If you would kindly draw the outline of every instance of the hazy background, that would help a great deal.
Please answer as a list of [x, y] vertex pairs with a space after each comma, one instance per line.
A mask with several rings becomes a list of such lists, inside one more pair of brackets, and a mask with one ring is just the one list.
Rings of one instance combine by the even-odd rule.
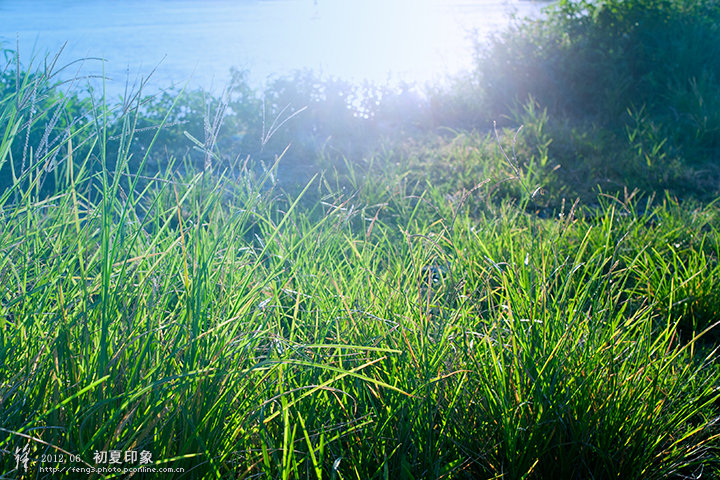
[[358, 82], [366, 80], [378, 83], [419, 82], [438, 81], [445, 76], [470, 67], [472, 60], [472, 39], [496, 31], [511, 21], [511, 15], [537, 15], [546, 3], [512, 0], [445, 1], [441, 0], [222, 0], [199, 1], [185, 0], [25, 0], [0, 2], [0, 42], [4, 48], [19, 49], [23, 63], [55, 53], [66, 43], [60, 64], [86, 57], [104, 58], [106, 63], [90, 60], [67, 71], [66, 76], [105, 73], [111, 80], [108, 87], [111, 94], [120, 94], [127, 79], [132, 81], [156, 69], [152, 84], [161, 87], [188, 82], [197, 88], [220, 89], [228, 80], [231, 66], [248, 71], [251, 84], [260, 87], [272, 75], [284, 75], [298, 69], [312, 69], [317, 73]]

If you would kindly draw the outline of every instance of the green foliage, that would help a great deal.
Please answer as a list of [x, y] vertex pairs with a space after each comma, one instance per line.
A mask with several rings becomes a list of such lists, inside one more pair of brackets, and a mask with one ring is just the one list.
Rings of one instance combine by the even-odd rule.
[[0, 152], [0, 192], [5, 192], [12, 187], [28, 187], [32, 175], [41, 180], [34, 184], [37, 191], [52, 191], [58, 179], [58, 166], [69, 154], [66, 146], [73, 143], [79, 154], [87, 151], [86, 144], [91, 108], [88, 100], [82, 100], [75, 96], [61, 93], [55, 78], [57, 69], [57, 56], [46, 60], [43, 68], [35, 72], [32, 65], [23, 71], [16, 53], [3, 49], [4, 65], [0, 73], [0, 100], [3, 148]]
[[193, 163], [197, 169], [228, 167], [237, 158], [223, 157], [219, 152], [259, 152], [260, 125], [259, 120], [260, 103], [255, 91], [248, 86], [245, 73], [236, 71], [230, 84], [220, 96], [213, 96], [200, 90], [189, 91], [172, 89], [153, 95], [144, 96], [141, 101], [137, 117], [134, 154], [136, 161], [144, 156], [153, 140], [160, 146], [153, 156], [153, 170], [158, 170], [172, 159], [184, 159]]
[[[647, 194], [668, 192], [677, 197], [708, 201], [720, 194], [720, 170], [717, 165], [720, 125], [720, 34], [720, 9], [715, 1], [653, 0], [592, 1], [560, 1], [549, 7], [546, 15], [536, 20], [516, 19], [508, 29], [476, 47], [476, 69], [458, 76], [445, 85], [424, 89], [405, 84], [395, 88], [372, 85], [356, 85], [306, 72], [273, 79], [262, 92], [249, 87], [243, 72], [235, 72], [229, 89], [217, 98], [200, 91], [170, 90], [152, 95], [130, 94], [123, 105], [107, 109], [97, 97], [93, 104], [83, 95], [64, 95], [52, 84], [52, 72], [33, 74], [10, 61], [1, 78], [9, 99], [17, 83], [38, 88], [25, 88], [26, 98], [18, 103], [25, 122], [11, 145], [13, 174], [5, 168], [0, 188], [5, 189], [18, 177], [36, 167], [39, 156], [56, 163], [63, 153], [51, 147], [74, 135], [74, 158], [88, 161], [87, 167], [96, 173], [106, 167], [113, 171], [129, 126], [123, 123], [133, 115], [129, 176], [145, 161], [145, 176], [151, 177], [169, 163], [193, 163], [193, 169], [224, 168], [247, 161], [256, 172], [268, 171], [279, 153], [289, 146], [273, 177], [301, 190], [309, 179], [323, 168], [347, 175], [346, 163], [362, 171], [376, 154], [411, 151], [408, 157], [431, 157], [436, 168], [429, 175], [456, 172], [464, 178], [450, 175], [454, 188], [470, 189], [481, 180], [507, 178], [509, 166], [494, 146], [493, 124], [498, 124], [502, 139], [509, 138], [522, 126], [515, 142], [502, 140], [506, 152], [516, 147], [517, 165], [533, 187], [541, 187], [543, 195], [533, 199], [536, 210], [556, 211], [565, 199], [579, 198], [592, 204], [599, 191], [619, 195], [626, 188]], [[103, 117], [107, 146], [87, 144], [88, 119]], [[461, 154], [458, 148], [440, 155], [421, 144], [444, 144], [458, 132], [454, 143], [486, 144]], [[519, 197], [518, 183], [507, 182], [496, 189], [499, 196]], [[38, 186], [52, 193], [54, 177]], [[57, 115], [62, 109], [72, 110], [72, 115]]]
[[[712, 1], [688, 2], [677, 0], [645, 0], [569, 1], [559, 1], [550, 9], [546, 18], [519, 23], [515, 28], [498, 35], [488, 48], [479, 51], [479, 74], [489, 96], [496, 100], [498, 114], [515, 100], [523, 100], [531, 95], [554, 112], [560, 111], [575, 115], [599, 115], [607, 121], [614, 122], [628, 107], [645, 105], [653, 115], [670, 116], [679, 105], [669, 102], [674, 92], [688, 89], [697, 82], [717, 82], [718, 61], [717, 19], [720, 14], [717, 4]], [[678, 110], [673, 114], [682, 116], [684, 112]]]
[[[37, 469], [40, 454], [71, 452], [92, 466], [95, 450], [149, 450], [155, 465], [186, 469], [178, 478], [539, 478], [688, 478], [720, 475], [720, 372], [717, 356], [720, 267], [720, 215], [717, 202], [699, 204], [652, 192], [708, 197], [719, 192], [706, 163], [717, 152], [717, 4], [710, 2], [609, 0], [604, 2], [560, 2], [546, 20], [522, 23], [494, 40], [476, 77], [458, 80], [458, 92], [437, 91], [425, 99], [408, 86], [397, 90], [354, 86], [305, 73], [273, 82], [262, 95], [249, 88], [241, 72], [219, 99], [198, 91], [131, 95], [122, 106], [107, 106], [102, 99], [64, 94], [53, 82], [52, 67], [35, 74], [9, 55], [0, 79], [0, 411], [0, 451], [30, 446], [32, 476], [50, 477]], [[2, 455], [0, 470], [22, 478], [12, 455]], [[462, 130], [430, 131], [433, 122], [462, 125]]]
[[[646, 193], [668, 191], [680, 196], [710, 199], [717, 195], [720, 175], [717, 166], [720, 125], [718, 114], [720, 67], [720, 8], [714, 0], [691, 1], [677, 0], [600, 0], [576, 1], [564, 0], [552, 4], [543, 17], [533, 20], [521, 19], [486, 42], [476, 44], [476, 66], [473, 74], [456, 80], [449, 89], [432, 92], [433, 116], [440, 124], [458, 129], [488, 130], [494, 122], [513, 127], [543, 123], [546, 138], [552, 139], [547, 151], [550, 163], [561, 167], [557, 174], [563, 189], [586, 198], [595, 196], [598, 186], [604, 191], [622, 192], [623, 188], [640, 189]], [[529, 106], [547, 116], [535, 118], [528, 110]]]
[[[369, 159], [363, 168], [352, 163], [323, 175], [292, 195], [271, 181], [283, 157], [265, 171], [249, 168], [223, 169], [221, 144], [200, 151], [212, 154], [212, 169], [193, 161], [157, 172], [151, 162], [165, 123], [181, 116], [163, 105], [201, 107], [193, 95], [187, 100], [160, 97], [153, 139], [144, 139], [138, 129], [144, 106], [140, 98], [120, 113], [97, 105], [85, 131], [88, 155], [75, 158], [74, 137], [61, 139], [56, 188], [48, 195], [37, 187], [51, 172], [28, 170], [0, 199], [0, 450], [10, 453], [28, 446], [30, 472], [19, 471], [13, 455], [0, 455], [0, 469], [10, 475], [49, 478], [54, 474], [39, 471], [41, 455], [70, 452], [92, 467], [95, 450], [148, 450], [154, 467], [184, 468], [175, 478], [509, 478], [676, 478], [719, 474], [720, 371], [715, 348], [719, 239], [717, 203], [696, 208], [669, 200], [655, 207], [630, 199], [608, 199], [595, 208], [562, 206], [559, 218], [541, 219], [535, 184], [553, 182], [544, 112], [529, 105], [524, 114], [536, 119], [535, 127], [520, 132], [499, 131], [496, 139], [466, 135], [422, 153], [435, 165], [422, 179], [422, 155]], [[18, 119], [0, 143], [0, 152], [10, 152]], [[494, 173], [489, 182], [482, 182], [479, 171], [458, 169], [459, 162]], [[15, 102], [0, 104], [1, 118], [15, 119]], [[134, 158], [140, 144], [148, 146], [141, 159]]]

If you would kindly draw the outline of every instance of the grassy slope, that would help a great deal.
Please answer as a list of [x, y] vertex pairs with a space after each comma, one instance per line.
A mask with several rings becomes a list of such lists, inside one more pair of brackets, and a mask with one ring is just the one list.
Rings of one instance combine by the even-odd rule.
[[[148, 450], [156, 466], [186, 468], [184, 478], [671, 478], [719, 475], [720, 370], [715, 351], [720, 293], [720, 214], [716, 203], [680, 202], [658, 193], [654, 203], [631, 193], [589, 197], [579, 206], [562, 200], [593, 189], [558, 173], [559, 151], [551, 144], [578, 145], [578, 132], [563, 131], [540, 104], [524, 104], [522, 133], [504, 129], [496, 135], [461, 133], [448, 140], [423, 137], [346, 166], [325, 155], [327, 172], [289, 194], [273, 181], [278, 168], [221, 170], [228, 163], [209, 134], [200, 145], [200, 165], [159, 171], [151, 153], [164, 148], [180, 154], [173, 111], [129, 102], [120, 114], [43, 89], [45, 79], [21, 75], [22, 85], [7, 85], [1, 104], [0, 174], [7, 188], [0, 195], [0, 468], [11, 478], [51, 477], [38, 471], [40, 455], [68, 451], [94, 466], [93, 453], [102, 450]], [[634, 182], [644, 150], [610, 177]], [[17, 470], [12, 451], [30, 444], [30, 473]], [[574, 176], [585, 181], [600, 167], [579, 163]], [[323, 131], [333, 116], [314, 115], [310, 127]], [[262, 153], [267, 162], [279, 151], [271, 141]], [[655, 141], [642, 121], [635, 135]], [[359, 124], [346, 112], [343, 129]], [[233, 130], [243, 123], [230, 114]], [[184, 102], [170, 95], [162, 103]]]
[[[91, 463], [94, 450], [149, 450], [157, 461], [186, 468], [190, 477], [249, 477], [261, 472], [269, 477], [404, 478], [474, 477], [539, 478], [665, 478], [717, 467], [718, 369], [708, 343], [691, 337], [716, 319], [719, 239], [717, 207], [691, 209], [668, 202], [638, 214], [631, 203], [609, 201], [596, 216], [585, 219], [568, 211], [561, 220], [542, 220], [512, 206], [482, 205], [481, 189], [449, 199], [429, 184], [424, 191], [408, 191], [395, 171], [359, 179], [352, 197], [324, 190], [319, 179], [295, 199], [245, 178], [203, 174], [158, 178], [143, 191], [120, 191], [119, 170], [93, 180], [104, 191], [99, 202], [88, 201], [91, 178], [67, 172], [67, 183], [51, 198], [40, 200], [28, 189], [12, 207], [6, 194], [0, 231], [2, 286], [2, 446], [7, 452], [29, 440], [35, 456], [64, 449]], [[4, 471], [13, 470], [13, 457], [3, 455]]]

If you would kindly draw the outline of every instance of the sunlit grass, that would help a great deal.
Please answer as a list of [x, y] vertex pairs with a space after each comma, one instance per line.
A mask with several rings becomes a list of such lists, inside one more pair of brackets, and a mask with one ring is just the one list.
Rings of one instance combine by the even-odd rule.
[[[719, 371], [715, 354], [719, 241], [717, 205], [694, 208], [668, 200], [640, 206], [633, 198], [607, 198], [593, 208], [564, 206], [560, 218], [542, 219], [537, 214], [536, 177], [511, 154], [493, 153], [506, 164], [515, 203], [497, 201], [498, 179], [474, 178], [422, 181], [413, 162], [370, 162], [365, 170], [348, 165], [341, 177], [320, 174], [298, 193], [288, 194], [272, 182], [273, 170], [182, 167], [147, 174], [129, 167], [139, 108], [126, 108], [118, 136], [109, 139], [106, 110], [99, 106], [88, 123], [71, 125], [51, 150], [28, 159], [0, 199], [0, 393], [2, 470], [12, 476], [51, 476], [38, 470], [42, 454], [70, 452], [93, 466], [95, 451], [150, 451], [153, 465], [186, 469], [179, 478], [665, 478], [718, 474]], [[7, 175], [11, 142], [21, 141], [27, 110], [10, 97], [0, 107], [7, 131], [0, 146], [1, 175]], [[30, 444], [30, 472], [17, 465], [11, 452]], [[453, 154], [482, 155], [460, 142]], [[40, 184], [53, 176], [53, 194], [41, 194]], [[54, 169], [44, 167], [51, 157], [57, 159]]]

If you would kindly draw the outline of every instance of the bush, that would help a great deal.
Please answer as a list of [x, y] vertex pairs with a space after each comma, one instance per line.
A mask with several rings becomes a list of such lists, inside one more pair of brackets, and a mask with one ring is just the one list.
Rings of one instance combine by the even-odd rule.
[[[561, 0], [548, 9], [542, 18], [521, 20], [476, 48], [476, 66], [473, 75], [463, 80], [449, 92], [434, 92], [435, 118], [463, 129], [488, 129], [494, 120], [502, 125], [535, 129], [541, 122], [549, 144], [539, 143], [537, 148], [545, 148], [551, 164], [562, 166], [557, 173], [566, 191], [589, 198], [597, 193], [596, 187], [618, 192], [627, 187], [647, 192], [666, 191], [685, 197], [692, 196], [707, 199], [717, 194], [720, 175], [715, 161], [720, 151], [720, 4], [714, 0], [695, 1], [677, 0]], [[543, 118], [535, 118], [530, 110], [543, 113]]]

